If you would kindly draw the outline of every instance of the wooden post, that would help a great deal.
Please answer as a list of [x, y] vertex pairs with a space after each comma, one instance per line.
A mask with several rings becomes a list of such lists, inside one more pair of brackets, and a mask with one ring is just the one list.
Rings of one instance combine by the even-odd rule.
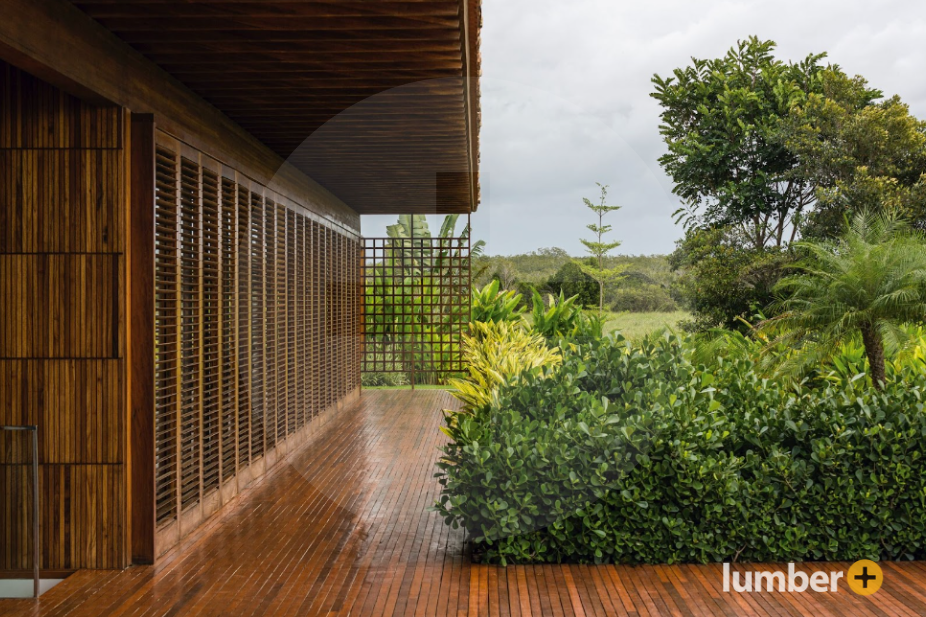
[[131, 114], [130, 167], [129, 171], [130, 195], [128, 219], [130, 228], [129, 293], [128, 313], [130, 322], [128, 348], [130, 363], [130, 446], [131, 474], [129, 490], [131, 562], [135, 564], [153, 564], [155, 556], [155, 399], [154, 369], [155, 353], [154, 344], [154, 237], [155, 163], [154, 118], [149, 114]]

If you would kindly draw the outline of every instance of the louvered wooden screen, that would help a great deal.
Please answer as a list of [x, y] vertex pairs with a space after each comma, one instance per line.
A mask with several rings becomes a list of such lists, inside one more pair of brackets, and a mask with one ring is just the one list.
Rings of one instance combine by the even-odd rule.
[[313, 418], [359, 388], [358, 294], [354, 293], [359, 274], [359, 238], [316, 218], [232, 169], [164, 135], [158, 135], [156, 175], [156, 499], [160, 554], [185, 536], [246, 483], [261, 473], [304, 435], [302, 430]]
[[160, 147], [156, 151], [156, 189], [155, 276], [156, 398], [155, 432], [156, 436], [156, 517], [159, 525], [177, 518], [177, 489], [179, 370], [179, 223], [177, 202], [178, 154]]

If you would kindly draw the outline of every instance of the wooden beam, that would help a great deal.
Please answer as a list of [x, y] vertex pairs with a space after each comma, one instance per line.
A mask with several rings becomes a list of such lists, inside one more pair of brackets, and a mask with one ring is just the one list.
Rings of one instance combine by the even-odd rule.
[[133, 564], [153, 564], [155, 557], [155, 417], [154, 265], [155, 131], [154, 115], [148, 114], [132, 114], [130, 128], [129, 205], [129, 292], [130, 338], [128, 348], [130, 367], [129, 381], [131, 406], [129, 456], [132, 463], [129, 492], [131, 560]]
[[336, 225], [351, 231], [359, 229], [358, 214], [326, 189], [288, 163], [225, 115], [66, 0], [4, 0], [3, 18], [0, 22], [0, 57], [79, 97], [109, 101], [138, 113], [153, 113], [160, 129], [238, 169], [245, 169], [256, 180], [300, 204]]

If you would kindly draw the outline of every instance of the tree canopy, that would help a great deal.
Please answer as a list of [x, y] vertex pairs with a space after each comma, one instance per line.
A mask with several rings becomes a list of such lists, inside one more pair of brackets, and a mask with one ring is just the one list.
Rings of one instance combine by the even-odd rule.
[[826, 54], [810, 54], [798, 63], [775, 58], [776, 43], [752, 37], [739, 42], [722, 57], [708, 60], [693, 58], [690, 66], [675, 69], [669, 77], [654, 76], [654, 97], [662, 106], [660, 131], [668, 151], [659, 159], [683, 204], [677, 214], [687, 231], [673, 258], [674, 266], [687, 270], [689, 285], [684, 294], [696, 315], [699, 329], [715, 324], [730, 324], [745, 314], [747, 305], [762, 309], [761, 301], [782, 274], [781, 267], [797, 256], [787, 249], [797, 240], [826, 240], [840, 237], [846, 218], [862, 212], [898, 217], [926, 230], [926, 122], [917, 119], [897, 96], [887, 98], [862, 77], [846, 75], [837, 64], [825, 64]]
[[682, 199], [684, 206], [680, 211], [688, 225], [741, 226], [755, 248], [762, 248], [771, 243], [779, 246], [789, 239], [786, 233], [815, 198], [815, 187], [799, 173], [800, 161], [781, 139], [781, 119], [786, 118], [794, 104], [815, 92], [822, 92], [823, 54], [811, 54], [801, 63], [786, 63], [774, 58], [775, 43], [753, 37], [740, 43], [721, 58], [707, 60], [692, 58], [692, 66], [676, 69], [670, 77], [654, 76], [655, 91], [652, 95], [662, 106], [660, 131], [669, 151], [658, 160], [675, 183], [674, 192]]
[[775, 43], [750, 37], [716, 60], [693, 59], [690, 66], [676, 69], [669, 77], [654, 76], [654, 97], [662, 107], [660, 131], [669, 150], [659, 161], [675, 184], [674, 191], [684, 202], [679, 215], [687, 226], [740, 227], [755, 249], [787, 245], [802, 234], [837, 237], [845, 212], [892, 210], [919, 225], [926, 221], [926, 124], [910, 115], [908, 107], [897, 97], [885, 98], [862, 77], [849, 77], [836, 65], [823, 63], [827, 54], [811, 54], [799, 62], [785, 62], [774, 57]]

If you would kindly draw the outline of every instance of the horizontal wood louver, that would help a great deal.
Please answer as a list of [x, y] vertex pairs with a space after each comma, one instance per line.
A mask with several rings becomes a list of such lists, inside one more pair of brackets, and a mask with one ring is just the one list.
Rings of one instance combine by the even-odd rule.
[[357, 357], [351, 350], [357, 344], [352, 327], [360, 317], [350, 315], [361, 299], [352, 297], [359, 261], [359, 238], [314, 217], [236, 171], [161, 133], [157, 146], [156, 208], [156, 500], [159, 554], [178, 542], [249, 482], [264, 472], [302, 439], [313, 417], [332, 408], [346, 396], [356, 391]]
[[[311, 302], [310, 313], [310, 319], [313, 324], [323, 324], [321, 310], [322, 306], [320, 297], [321, 295], [322, 275], [320, 253], [320, 227], [315, 221], [309, 221], [309, 232], [311, 241], [310, 258], [309, 297]], [[318, 327], [310, 329], [312, 374], [310, 380], [310, 384], [312, 395], [312, 416], [317, 415], [323, 407], [323, 395], [321, 378], [323, 353], [322, 342], [323, 330]]]
[[251, 287], [250, 291], [251, 317], [251, 416], [250, 421], [251, 433], [250, 437], [252, 458], [261, 457], [264, 453], [265, 367], [266, 326], [265, 307], [266, 272], [265, 267], [267, 252], [264, 231], [264, 203], [260, 194], [250, 192], [251, 227]]
[[236, 183], [231, 179], [223, 178], [221, 184], [221, 293], [221, 357], [220, 361], [221, 381], [221, 479], [223, 483], [234, 477], [237, 469], [237, 452], [238, 390], [237, 371], [239, 341], [237, 333], [237, 253], [238, 249], [237, 228], [238, 230]]
[[287, 307], [287, 261], [286, 220], [285, 207], [279, 203], [272, 203], [275, 214], [275, 273], [276, 277], [275, 294], [275, 318], [276, 332], [274, 349], [275, 353], [276, 404], [274, 410], [275, 442], [284, 441], [286, 434], [288, 392], [287, 381], [287, 340], [286, 329], [288, 318]]
[[296, 317], [295, 321], [296, 326], [295, 372], [297, 381], [296, 390], [296, 420], [297, 428], [304, 426], [307, 411], [306, 380], [307, 374], [306, 333], [307, 323], [305, 319], [305, 310], [307, 301], [305, 283], [305, 261], [306, 257], [305, 230], [305, 218], [300, 216], [293, 216], [296, 229], [295, 236], [296, 247], [295, 252], [295, 277], [296, 291], [294, 295], [295, 300], [294, 304]]
[[237, 305], [238, 309], [237, 322], [238, 349], [237, 366], [238, 408], [238, 464], [240, 469], [249, 465], [250, 461], [252, 431], [251, 427], [252, 399], [251, 377], [252, 361], [251, 344], [252, 340], [251, 317], [251, 276], [251, 215], [250, 195], [247, 189], [236, 184], [238, 225], [237, 270]]
[[181, 158], [180, 179], [181, 301], [181, 412], [180, 447], [181, 481], [181, 506], [186, 509], [199, 502], [201, 495], [202, 387], [202, 255], [201, 246], [202, 240], [201, 191], [199, 167], [187, 158]]
[[291, 210], [284, 208], [286, 220], [286, 240], [287, 244], [286, 257], [286, 287], [288, 291], [286, 295], [287, 315], [286, 323], [286, 375], [287, 381], [286, 430], [287, 435], [294, 433], [297, 427], [297, 409], [300, 403], [297, 393], [296, 367], [298, 359], [296, 353], [296, 330], [297, 326], [296, 297], [299, 292], [299, 283], [296, 273], [297, 258], [295, 213]]
[[328, 366], [322, 369], [324, 395], [323, 404], [326, 408], [334, 401], [333, 392], [333, 385], [335, 381], [335, 374], [336, 365], [331, 332], [333, 321], [333, 307], [331, 283], [331, 258], [332, 244], [328, 228], [321, 227], [320, 232], [321, 241], [319, 249], [320, 254], [322, 278], [320, 283], [323, 295], [321, 299], [323, 306], [323, 324], [322, 328], [323, 338], [324, 357], [329, 360]]
[[203, 376], [202, 413], [202, 491], [204, 496], [218, 489], [220, 468], [220, 408], [221, 404], [220, 345], [221, 330], [220, 281], [219, 181], [216, 173], [203, 167], [201, 179], [203, 230], [202, 255], [202, 334], [203, 338], [201, 363]]
[[275, 204], [267, 199], [264, 203], [264, 224], [265, 270], [264, 317], [263, 322], [265, 342], [264, 365], [264, 429], [263, 433], [265, 448], [272, 449], [276, 446], [277, 389], [277, 370], [278, 350], [277, 323], [278, 319], [277, 292], [277, 272], [276, 211]]
[[155, 311], [156, 363], [155, 438], [156, 460], [156, 521], [160, 525], [177, 517], [177, 501], [176, 496], [178, 439], [179, 396], [179, 305], [178, 246], [177, 171], [178, 157], [173, 151], [158, 147], [156, 151]]

